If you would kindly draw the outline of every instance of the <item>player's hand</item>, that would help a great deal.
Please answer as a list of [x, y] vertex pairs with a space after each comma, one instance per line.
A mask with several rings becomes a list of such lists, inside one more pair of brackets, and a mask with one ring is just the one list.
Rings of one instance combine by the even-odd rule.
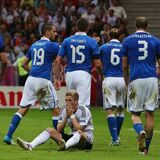
[[69, 106], [66, 106], [67, 116], [70, 117], [74, 112], [74, 111], [71, 105], [67, 105]]
[[59, 90], [61, 88], [61, 84], [60, 80], [55, 80], [54, 84], [55, 90]]

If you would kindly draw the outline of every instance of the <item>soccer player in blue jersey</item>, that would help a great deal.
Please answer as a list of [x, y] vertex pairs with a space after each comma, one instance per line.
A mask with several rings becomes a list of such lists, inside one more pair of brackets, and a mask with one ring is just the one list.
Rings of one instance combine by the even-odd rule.
[[[29, 72], [29, 76], [26, 81], [23, 92], [23, 95], [20, 104], [20, 109], [14, 115], [10, 124], [9, 129], [7, 134], [4, 138], [4, 142], [8, 144], [12, 144], [12, 136], [19, 124], [24, 115], [26, 114], [30, 107], [34, 105], [36, 102], [38, 100], [42, 109], [46, 109], [47, 108], [52, 110], [54, 127], [56, 128], [57, 123], [59, 117], [57, 117], [59, 114], [58, 104], [58, 100], [55, 89], [54, 88], [50, 80], [51, 70], [53, 61], [57, 55], [59, 50], [59, 45], [55, 42], [51, 42], [55, 37], [57, 35], [55, 26], [54, 26], [50, 24], [44, 24], [42, 28], [42, 33], [43, 37], [39, 40], [31, 45], [25, 58], [23, 64], [24, 68]], [[30, 69], [28, 64], [32, 59], [32, 65], [31, 69]]]
[[79, 19], [76, 24], [77, 31], [74, 35], [69, 37], [64, 40], [61, 47], [57, 57], [55, 61], [56, 73], [57, 80], [59, 77], [59, 67], [61, 63], [61, 61], [63, 57], [67, 57], [67, 65], [65, 70], [66, 74], [66, 82], [67, 90], [75, 89], [79, 94], [79, 104], [81, 104], [85, 106], [90, 107], [90, 100], [91, 80], [91, 70], [92, 60], [93, 62], [95, 67], [100, 71], [101, 67], [101, 63], [100, 59], [99, 48], [97, 41], [86, 34], [87, 30], [88, 30], [89, 24], [85, 19]]
[[2, 37], [0, 35], [0, 61], [2, 62], [2, 66], [0, 76], [0, 82], [2, 80], [5, 72], [6, 66], [7, 68], [7, 63], [8, 61], [6, 53], [4, 51], [5, 45]]
[[[137, 31], [133, 34], [124, 39], [122, 53], [123, 51], [123, 64], [124, 76], [126, 83], [128, 86], [128, 109], [131, 113], [131, 118], [133, 123], [133, 127], [138, 136], [139, 148], [139, 153], [145, 154], [148, 152], [150, 143], [152, 138], [154, 127], [154, 111], [157, 106], [158, 98], [158, 81], [156, 71], [156, 61], [157, 59], [160, 66], [160, 40], [155, 37], [146, 31], [147, 30], [148, 22], [145, 17], [138, 17], [136, 20]], [[145, 122], [144, 127], [141, 120], [140, 115], [144, 110], [145, 114]]]
[[103, 66], [103, 71], [104, 79], [102, 84], [103, 94], [103, 106], [107, 113], [107, 120], [110, 133], [112, 138], [112, 143], [110, 144], [115, 146], [120, 145], [120, 142], [118, 137], [120, 133], [121, 127], [123, 123], [124, 119], [124, 110], [126, 94], [126, 89], [125, 82], [123, 77], [122, 68], [122, 45], [119, 41], [120, 31], [116, 28], [111, 29], [111, 30], [109, 34], [110, 38], [110, 42], [103, 44], [100, 48], [101, 59]]

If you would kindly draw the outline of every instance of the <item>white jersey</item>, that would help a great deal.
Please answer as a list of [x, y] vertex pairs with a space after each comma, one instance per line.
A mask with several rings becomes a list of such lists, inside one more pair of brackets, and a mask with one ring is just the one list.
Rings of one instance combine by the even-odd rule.
[[[75, 116], [80, 125], [83, 127], [83, 131], [86, 133], [88, 138], [90, 138], [91, 141], [93, 141], [93, 132], [94, 128], [93, 127], [92, 116], [90, 111], [87, 107], [83, 106], [78, 106], [78, 110], [75, 112]], [[66, 115], [66, 108], [63, 108], [61, 113], [59, 117], [59, 121], [57, 122], [61, 122], [65, 119]], [[67, 122], [69, 126], [71, 129], [71, 134], [74, 134], [76, 131], [74, 127], [73, 128], [72, 120], [69, 118]]]

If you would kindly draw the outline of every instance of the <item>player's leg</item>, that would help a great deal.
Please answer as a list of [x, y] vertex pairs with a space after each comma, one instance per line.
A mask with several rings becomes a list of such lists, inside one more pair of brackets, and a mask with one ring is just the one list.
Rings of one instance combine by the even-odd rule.
[[116, 101], [117, 99], [116, 104], [116, 118], [117, 128], [117, 132], [118, 136], [119, 136], [122, 125], [124, 121], [124, 110], [126, 99], [126, 87], [125, 83], [124, 78], [123, 78], [119, 77], [121, 78], [116, 78], [117, 80], [117, 88]]
[[114, 110], [112, 107], [111, 109], [107, 109], [106, 111], [107, 115], [108, 129], [109, 127], [110, 134], [112, 138], [111, 146], [112, 145], [119, 145], [119, 143], [117, 131], [117, 127], [116, 118], [114, 114]]
[[145, 106], [145, 111], [146, 109], [145, 116], [145, 123], [146, 139], [146, 148], [147, 152], [148, 152], [150, 144], [152, 139], [154, 127], [154, 111], [156, 107], [157, 109], [158, 99], [158, 82], [157, 78], [148, 78], [146, 84], [147, 82], [148, 89], [148, 93], [146, 97]]
[[66, 149], [70, 148], [78, 144], [82, 136], [82, 131], [78, 130], [80, 131], [75, 132], [71, 138], [67, 140], [66, 145]]
[[112, 144], [118, 144], [117, 126], [116, 122], [116, 118], [114, 114], [114, 110], [116, 106], [116, 92], [113, 86], [114, 86], [112, 82], [113, 82], [113, 79], [109, 78], [105, 78], [102, 84], [103, 96], [103, 107], [106, 111], [107, 116], [106, 117], [107, 123], [112, 139]]
[[61, 144], [60, 142], [62, 141], [62, 137], [60, 133], [59, 133], [53, 128], [48, 128], [45, 130], [36, 137], [35, 139], [30, 142], [25, 141], [20, 138], [17, 138], [17, 142], [20, 147], [26, 150], [31, 150], [36, 147], [40, 145], [45, 143], [50, 137], [55, 140], [57, 144]]
[[138, 79], [133, 81], [129, 84], [128, 95], [128, 109], [131, 113], [131, 118], [133, 126], [134, 129], [138, 137], [138, 148], [140, 153], [142, 153], [144, 151], [145, 145], [145, 135], [146, 135], [143, 124], [142, 123], [140, 116], [141, 112], [145, 111], [144, 110], [144, 105], [146, 97], [147, 91], [147, 85], [149, 84], [146, 84], [145, 79]]
[[34, 105], [37, 100], [36, 95], [35, 89], [34, 89], [36, 85], [37, 86], [38, 82], [37, 84], [37, 79], [33, 79], [35, 78], [29, 76], [25, 84], [23, 91], [23, 95], [20, 103], [20, 107], [21, 107], [17, 113], [15, 113], [10, 124], [7, 135], [4, 138], [4, 142], [7, 144], [12, 144], [12, 138], [13, 134], [18, 126], [20, 122], [23, 117], [27, 112], [30, 107], [30, 106]]
[[51, 110], [52, 116], [52, 123], [54, 128], [57, 129], [57, 125], [58, 123], [60, 110], [59, 107]]
[[89, 108], [90, 108], [90, 103], [91, 87], [91, 76], [88, 72], [84, 71], [75, 71], [77, 72], [75, 76], [76, 89], [79, 94], [79, 99], [78, 103], [83, 105]]
[[44, 79], [43, 81], [43, 79], [39, 82], [40, 84], [37, 88], [37, 97], [39, 102], [40, 108], [40, 110], [45, 110], [50, 109], [52, 114], [52, 123], [54, 128], [56, 129], [57, 127], [59, 116], [59, 103], [56, 91], [53, 85], [52, 86], [52, 82]]
[[148, 111], [146, 111], [145, 114], [145, 124], [146, 138], [146, 147], [147, 153], [149, 151], [149, 147], [152, 139], [154, 127], [154, 112]]
[[21, 108], [18, 110], [19, 111], [15, 113], [12, 118], [11, 122], [9, 126], [8, 132], [7, 132], [6, 136], [5, 136], [3, 141], [7, 144], [13, 144], [13, 142], [12, 137], [20, 122], [23, 117], [27, 112], [29, 108], [29, 106], [25, 108]]
[[124, 108], [117, 108], [116, 111], [116, 119], [117, 129], [117, 133], [118, 137], [119, 137], [122, 125], [124, 121]]

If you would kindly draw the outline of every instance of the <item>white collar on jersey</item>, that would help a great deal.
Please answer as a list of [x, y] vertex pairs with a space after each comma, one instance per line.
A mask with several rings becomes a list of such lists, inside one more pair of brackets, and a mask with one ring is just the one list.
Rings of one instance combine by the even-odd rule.
[[120, 41], [116, 39], [112, 39], [112, 40], [109, 41], [111, 42], [120, 42]]
[[41, 40], [45, 40], [50, 41], [49, 39], [45, 37], [41, 37]]
[[76, 32], [75, 35], [81, 35], [79, 36], [88, 35], [84, 32]]
[[136, 33], [140, 33], [138, 32], [145, 33], [150, 33], [143, 30], [137, 30]]

